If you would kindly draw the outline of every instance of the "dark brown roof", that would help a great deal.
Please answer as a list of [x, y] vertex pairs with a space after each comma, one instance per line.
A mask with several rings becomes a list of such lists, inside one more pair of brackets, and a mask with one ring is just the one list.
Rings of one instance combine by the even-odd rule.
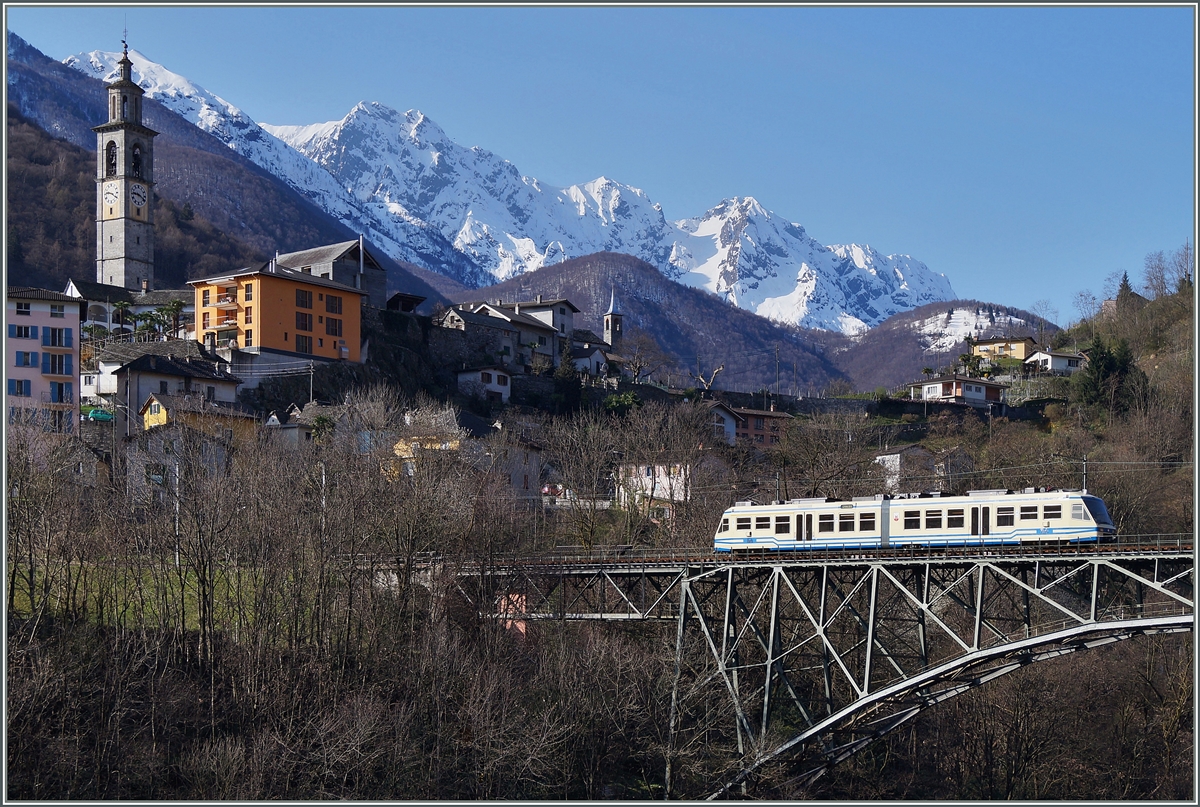
[[82, 299], [93, 302], [110, 302], [127, 301], [134, 305], [161, 306], [179, 298], [188, 304], [194, 303], [194, 288], [176, 289], [165, 289], [142, 292], [112, 285], [80, 280], [71, 278], [69, 282], [82, 295]]
[[206, 400], [204, 395], [195, 393], [182, 395], [155, 393], [151, 393], [147, 399], [147, 403], [152, 398], [167, 408], [168, 412], [193, 412], [254, 419], [257, 413], [239, 403], [226, 401]]
[[123, 365], [120, 369], [126, 371], [145, 372], [189, 378], [232, 382], [240, 384], [241, 380], [230, 373], [220, 370], [216, 362], [171, 355], [143, 355]]
[[200, 342], [193, 340], [170, 340], [166, 341], [142, 342], [120, 342], [111, 344], [102, 350], [97, 357], [99, 361], [127, 363], [143, 355], [169, 356], [173, 355], [182, 358], [195, 358], [213, 360]]
[[78, 303], [79, 299], [61, 293], [39, 288], [25, 287], [17, 287], [9, 286], [7, 290], [7, 297], [10, 299], [28, 299], [45, 300]]

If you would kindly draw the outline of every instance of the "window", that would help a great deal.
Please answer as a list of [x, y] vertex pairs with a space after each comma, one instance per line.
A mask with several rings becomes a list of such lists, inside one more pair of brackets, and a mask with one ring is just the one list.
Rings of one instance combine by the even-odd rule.
[[751, 530], [751, 517], [737, 517], [737, 530]]
[[1013, 526], [1015, 522], [1014, 517], [1014, 507], [998, 507], [996, 511], [996, 524], [998, 527], [1005, 526]]
[[296, 351], [300, 353], [312, 353], [312, 338], [307, 336], [297, 335], [296, 340]]
[[9, 338], [22, 338], [26, 339], [33, 338], [37, 338], [37, 326], [20, 326], [9, 324]]
[[755, 530], [757, 531], [761, 530], [766, 531], [770, 531], [771, 527], [771, 516], [757, 516], [755, 519]]
[[205, 311], [202, 315], [202, 328], [207, 330], [210, 326], [210, 313]]
[[53, 318], [65, 318], [65, 306], [61, 304], [50, 304], [50, 316]]
[[16, 305], [16, 315], [31, 316], [31, 304], [18, 302]]
[[865, 512], [860, 514], [859, 521], [859, 530], [865, 532], [874, 532], [876, 528], [875, 523], [875, 514], [873, 513]]
[[765, 425], [765, 421], [763, 417], [755, 417], [754, 422], [754, 428], [760, 430], [764, 429]]
[[777, 435], [771, 435], [771, 440], [769, 441], [773, 444], [778, 444], [780, 441], [780, 437]]
[[296, 291], [296, 307], [300, 308], [311, 309], [313, 308], [312, 292], [308, 290], [298, 289]]
[[245, 330], [245, 337], [244, 341], [245, 347], [249, 347], [253, 346], [253, 330]]
[[216, 390], [215, 386], [210, 385], [206, 386], [206, 390], [205, 399], [210, 402], [215, 400], [215, 396]]
[[247, 283], [244, 287], [244, 301], [249, 302], [253, 300], [253, 283]]
[[342, 296], [327, 295], [325, 299], [326, 307], [326, 313], [342, 315]]
[[1062, 509], [1061, 505], [1048, 505], [1043, 508], [1043, 517], [1048, 520], [1055, 519], [1061, 519], [1062, 515]]
[[1082, 504], [1072, 504], [1072, 520], [1086, 520], [1083, 512], [1084, 508]]
[[37, 352], [24, 352], [18, 351], [16, 354], [16, 367], [37, 367]]
[[146, 481], [151, 484], [158, 485], [164, 485], [167, 477], [167, 470], [165, 464], [146, 464]]
[[63, 382], [51, 382], [49, 386], [50, 388], [50, 401], [53, 403], [70, 403], [72, 398], [72, 384]]
[[19, 379], [9, 379], [8, 384], [8, 395], [16, 397], [31, 397], [31, 381], [27, 379], [23, 380]]
[[729, 518], [723, 518], [718, 531], [721, 532], [727, 532], [729, 528]]
[[45, 328], [43, 332], [43, 345], [55, 347], [70, 347], [70, 329], [58, 328]]
[[211, 303], [211, 289], [203, 289], [202, 292], [202, 306], [208, 307]]
[[765, 442], [764, 438], [766, 437], [762, 434], [754, 434], [754, 443], [763, 443]]
[[106, 145], [105, 168], [105, 177], [111, 177], [116, 176], [117, 172], [117, 147], [115, 141], [111, 141]]
[[248, 325], [253, 323], [253, 308], [246, 308], [244, 311], [244, 324]]
[[58, 354], [43, 354], [43, 374], [52, 375], [65, 375], [72, 374], [70, 366], [69, 356]]
[[150, 404], [149, 410], [149, 414], [153, 415], [157, 415], [161, 413], [161, 406], [158, 402], [154, 402]]
[[925, 529], [941, 529], [942, 525], [942, 510], [927, 510], [925, 513]]
[[855, 527], [855, 516], [853, 512], [847, 513], [840, 513], [838, 521], [838, 532], [853, 532]]
[[492, 374], [489, 372], [481, 372], [481, 382], [487, 384], [492, 383]]
[[168, 439], [164, 439], [162, 443], [163, 453], [168, 455], [175, 454], [175, 449], [174, 440]]
[[168, 386], [168, 381], [160, 380], [159, 385], [159, 394], [168, 394], [169, 391]]
[[501, 374], [496, 374], [496, 381], [497, 385], [502, 386], [508, 386], [508, 376]]
[[947, 528], [963, 528], [965, 523], [964, 509], [951, 509], [947, 511]]
[[343, 322], [341, 319], [331, 318], [326, 318], [325, 324], [326, 326], [326, 334], [337, 337], [341, 337], [343, 334]]
[[775, 534], [790, 534], [791, 518], [785, 515], [786, 516], [776, 516], [775, 521]]
[[913, 530], [920, 529], [921, 520], [920, 517], [921, 513], [917, 510], [912, 510], [910, 511], [904, 511], [904, 515], [903, 528], [906, 530]]
[[313, 315], [308, 313], [300, 312], [296, 312], [296, 327], [297, 331], [306, 331], [311, 332], [313, 329]]
[[135, 144], [132, 149], [131, 156], [131, 173], [134, 178], [142, 178], [142, 156], [140, 144]]
[[1022, 506], [1020, 509], [1020, 520], [1036, 520], [1038, 515], [1038, 510], [1037, 506]]
[[538, 336], [538, 345], [543, 346], [547, 345], [547, 340], [545, 336]]
[[818, 518], [818, 532], [823, 533], [832, 533], [834, 530], [834, 514], [821, 514]]

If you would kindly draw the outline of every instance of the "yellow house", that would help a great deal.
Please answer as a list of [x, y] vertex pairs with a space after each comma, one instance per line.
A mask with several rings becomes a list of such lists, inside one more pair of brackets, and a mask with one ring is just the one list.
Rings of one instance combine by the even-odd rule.
[[152, 393], [146, 400], [139, 413], [145, 431], [170, 424], [184, 425], [199, 432], [239, 443], [255, 439], [257, 432], [257, 418], [253, 413], [234, 402], [216, 400], [199, 394], [176, 395], [159, 393]]
[[1033, 355], [1037, 350], [1037, 343], [1031, 336], [1022, 338], [1001, 338], [976, 340], [972, 346], [972, 354], [980, 356], [990, 360], [1005, 358], [1017, 359], [1023, 361]]
[[270, 353], [310, 359], [360, 362], [362, 291], [309, 271], [289, 269], [269, 262], [259, 269], [244, 269], [228, 274], [190, 281], [195, 291], [196, 339], [214, 347], [234, 347], [249, 353]]

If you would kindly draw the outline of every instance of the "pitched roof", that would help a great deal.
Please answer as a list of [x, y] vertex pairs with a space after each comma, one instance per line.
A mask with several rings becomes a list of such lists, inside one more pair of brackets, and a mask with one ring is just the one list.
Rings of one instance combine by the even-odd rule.
[[495, 317], [485, 314], [478, 314], [471, 311], [455, 308], [446, 311], [442, 316], [440, 321], [444, 321], [444, 319], [452, 313], [458, 316], [466, 323], [478, 326], [499, 329], [511, 329], [506, 327], [507, 319], [499, 317]]
[[218, 368], [217, 363], [205, 360], [171, 355], [142, 355], [123, 365], [120, 369], [125, 371], [146, 372], [188, 378], [232, 382], [238, 384], [242, 383], [241, 379]]
[[279, 277], [308, 284], [322, 286], [336, 289], [341, 293], [349, 293], [367, 296], [367, 292], [330, 279], [305, 273], [269, 261], [256, 268], [252, 267], [244, 268], [231, 272], [214, 275], [204, 278], [188, 281], [189, 285], [212, 284], [232, 280], [236, 278], [264, 275], [274, 277]]
[[910, 382], [907, 386], [917, 386], [930, 383], [935, 383], [955, 381], [960, 381], [981, 384], [994, 387], [1007, 388], [1009, 385], [987, 379], [970, 377], [957, 374], [943, 375], [917, 381]]
[[151, 393], [143, 404], [143, 410], [152, 398], [160, 403], [170, 412], [191, 412], [252, 419], [256, 419], [256, 413], [239, 403], [226, 401], [208, 400], [202, 395], [193, 393], [181, 395], [156, 393]]
[[573, 336], [573, 342], [584, 343], [605, 348], [612, 347], [604, 339], [588, 329], [579, 328], [575, 328]]
[[785, 412], [770, 410], [762, 410], [739, 407], [730, 407], [731, 411], [742, 416], [763, 416], [768, 417], [793, 418], [793, 416]]
[[195, 358], [212, 360], [200, 342], [193, 340], [169, 340], [165, 341], [141, 342], [120, 342], [109, 344], [96, 356], [99, 361], [111, 363], [118, 362], [124, 364], [144, 355], [167, 356], [175, 356], [181, 358]]
[[8, 299], [29, 299], [57, 301], [78, 303], [79, 299], [60, 293], [45, 289], [29, 287], [17, 287], [9, 286], [7, 290], [7, 295]]
[[[139, 306], [143, 305], [160, 306], [178, 298], [189, 304], [194, 303], [194, 290], [190, 288], [180, 289], [166, 289], [143, 292], [122, 287], [75, 279], [69, 279], [68, 290], [72, 285], [86, 301], [115, 303], [123, 300]], [[72, 299], [76, 298], [66, 295]]]
[[547, 323], [522, 313], [518, 313], [513, 310], [506, 310], [505, 306], [496, 306], [484, 303], [475, 312], [486, 310], [492, 312], [485, 316], [495, 319], [501, 319], [537, 330], [545, 330], [557, 333], [553, 327]]
[[[355, 239], [350, 241], [342, 242], [279, 255], [276, 259], [277, 265], [292, 268], [301, 266], [334, 262], [359, 245], [359, 240]], [[374, 269], [384, 270], [364, 243], [364, 266]]]

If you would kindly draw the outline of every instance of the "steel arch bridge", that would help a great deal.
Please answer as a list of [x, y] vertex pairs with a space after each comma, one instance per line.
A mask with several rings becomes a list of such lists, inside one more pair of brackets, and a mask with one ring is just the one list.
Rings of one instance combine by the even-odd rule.
[[1144, 545], [1030, 548], [990, 553], [965, 548], [933, 554], [906, 551], [855, 556], [772, 554], [723, 558], [695, 551], [671, 555], [615, 549], [528, 558], [455, 571], [460, 589], [478, 604], [495, 603], [496, 616], [521, 627], [533, 620], [655, 621], [675, 629], [675, 664], [669, 716], [665, 795], [671, 798], [673, 751], [689, 732], [712, 736], [714, 720], [722, 726], [716, 735], [742, 756], [738, 771], [713, 789], [710, 799], [724, 795], [772, 765], [787, 761], [798, 786], [810, 784], [833, 766], [931, 706], [1031, 663], [1142, 635], [1193, 630], [1194, 566], [1190, 535]]

